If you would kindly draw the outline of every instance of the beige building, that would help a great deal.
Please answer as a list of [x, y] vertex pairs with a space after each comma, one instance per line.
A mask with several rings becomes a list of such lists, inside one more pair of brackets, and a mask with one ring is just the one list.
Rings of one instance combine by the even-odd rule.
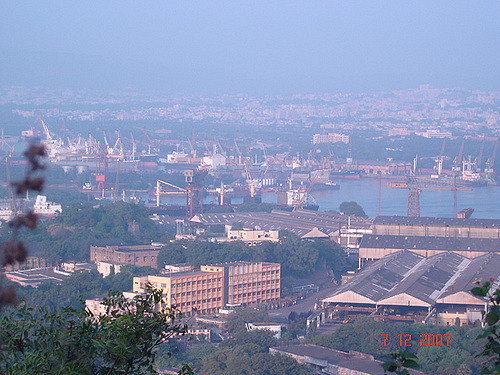
[[227, 241], [241, 241], [245, 242], [248, 246], [254, 246], [262, 242], [266, 241], [275, 242], [279, 242], [279, 230], [265, 230], [249, 228], [245, 228], [240, 230], [235, 230], [231, 229], [231, 225], [225, 225]]
[[200, 270], [210, 272], [223, 272], [224, 276], [224, 299], [225, 305], [244, 305], [260, 303], [272, 301], [280, 298], [280, 264], [276, 263], [260, 262], [246, 262], [240, 261], [236, 262], [213, 265], [202, 266]]
[[129, 246], [107, 246], [105, 247], [91, 246], [90, 251], [90, 261], [95, 263], [102, 262], [108, 262], [123, 265], [133, 265], [141, 267], [145, 267], [148, 266], [153, 268], [157, 268], [157, 257], [159, 252], [159, 248], [151, 245], [133, 245]]
[[272, 301], [280, 298], [280, 264], [261, 262], [239, 262], [201, 266], [199, 271], [176, 272], [160, 275], [151, 275], [143, 277], [135, 277], [133, 283], [133, 292], [145, 292], [146, 284], [150, 283], [153, 287], [162, 289], [166, 299], [166, 307], [177, 306], [182, 313], [190, 315], [196, 310], [201, 314], [215, 313], [226, 305], [244, 305], [262, 303]]
[[155, 288], [162, 289], [166, 300], [165, 306], [168, 307], [176, 306], [181, 313], [189, 315], [193, 314], [194, 310], [202, 314], [214, 313], [224, 306], [223, 297], [223, 293], [224, 283], [222, 270], [218, 271], [216, 270], [211, 272], [199, 271], [193, 271], [174, 273], [162, 275], [152, 275], [141, 277], [134, 277], [133, 282], [133, 292], [144, 293], [148, 282]]

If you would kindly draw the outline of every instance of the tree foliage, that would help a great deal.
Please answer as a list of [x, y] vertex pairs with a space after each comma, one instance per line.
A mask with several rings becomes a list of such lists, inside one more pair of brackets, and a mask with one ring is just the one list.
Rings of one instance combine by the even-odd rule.
[[483, 346], [483, 348], [479, 355], [487, 358], [482, 363], [483, 368], [482, 373], [485, 374], [500, 374], [500, 308], [500, 290], [498, 287], [495, 291], [492, 286], [494, 279], [490, 277], [490, 280], [477, 287], [473, 288], [471, 292], [474, 295], [485, 298], [490, 302], [489, 311], [485, 312], [483, 316], [485, 327], [477, 339], [482, 340], [486, 339], [486, 342]]
[[[101, 242], [111, 240], [127, 244], [148, 244], [154, 241], [164, 242], [169, 240], [172, 236], [157, 225], [149, 218], [149, 214], [144, 206], [122, 202], [102, 204], [96, 207], [89, 204], [75, 204], [65, 208], [62, 213], [52, 220], [43, 222], [33, 231], [23, 232], [22, 236], [30, 251], [30, 255], [42, 257], [52, 262], [75, 261], [87, 261], [89, 257], [89, 249], [91, 245], [97, 245]], [[140, 232], [138, 236], [128, 231], [128, 224], [134, 221], [139, 225]], [[8, 234], [5, 230], [0, 232], [5, 239]]]
[[82, 306], [82, 300], [99, 297], [106, 295], [109, 290], [117, 290], [124, 291], [132, 289], [132, 281], [134, 276], [142, 276], [157, 272], [149, 267], [138, 267], [131, 265], [126, 265], [121, 268], [121, 272], [104, 278], [101, 274], [96, 271], [78, 271], [74, 273], [68, 278], [63, 280], [61, 284], [57, 284], [49, 281], [41, 284], [38, 288], [16, 286], [19, 297], [26, 301], [28, 305], [36, 309], [40, 307], [59, 307], [70, 306], [74, 308], [78, 308]]
[[345, 201], [341, 203], [339, 208], [340, 212], [342, 212], [347, 215], [362, 217], [367, 217], [367, 216], [364, 210], [357, 202], [353, 201]]
[[201, 375], [312, 375], [313, 372], [293, 359], [279, 355], [272, 355], [268, 353], [266, 349], [254, 344], [245, 344], [226, 349], [220, 350], [204, 358], [199, 373]]
[[289, 232], [282, 232], [281, 241], [277, 243], [267, 242], [251, 247], [239, 241], [219, 243], [194, 241], [178, 241], [169, 243], [161, 249], [158, 258], [159, 267], [169, 264], [182, 263], [187, 262], [194, 266], [240, 260], [251, 261], [263, 261], [280, 263], [282, 267], [282, 274], [302, 277], [310, 275], [320, 266], [328, 266], [338, 278], [348, 265], [347, 256], [340, 246], [334, 242], [321, 240], [316, 241], [304, 240]]
[[[474, 372], [480, 368], [480, 360], [475, 357], [477, 346], [475, 339], [481, 329], [477, 328], [433, 325], [424, 324], [384, 323], [376, 321], [369, 317], [360, 317], [352, 324], [344, 325], [340, 327], [331, 335], [308, 337], [312, 343], [344, 351], [355, 350], [381, 357], [388, 353], [396, 353], [401, 349], [398, 339], [398, 334], [410, 334], [412, 338], [408, 351], [416, 355], [422, 371], [430, 373], [436, 373], [444, 375], [455, 375], [458, 368], [463, 365], [468, 365]], [[421, 334], [450, 334], [451, 339], [448, 346], [420, 346], [419, 342]], [[383, 345], [382, 334], [387, 334], [390, 339], [387, 342], [387, 346]]]
[[186, 329], [186, 325], [178, 323], [179, 315], [174, 309], [158, 309], [162, 301], [162, 294], [160, 290], [149, 289], [145, 295], [138, 295], [131, 300], [124, 298], [120, 292], [111, 292], [103, 303], [106, 307], [106, 314], [99, 317], [92, 316], [88, 310], [68, 307], [61, 310], [40, 309], [36, 311], [24, 303], [0, 318], [0, 338], [2, 345], [0, 368], [2, 374], [10, 375], [37, 374], [105, 374], [109, 375], [130, 374], [154, 374], [153, 363], [155, 356], [155, 349], [158, 345], [176, 334], [182, 334]]

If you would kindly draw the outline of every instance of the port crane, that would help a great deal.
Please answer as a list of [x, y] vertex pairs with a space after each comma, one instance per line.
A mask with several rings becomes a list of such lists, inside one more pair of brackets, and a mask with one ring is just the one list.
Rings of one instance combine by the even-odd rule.
[[483, 134], [479, 153], [474, 162], [476, 166], [476, 170], [479, 172], [481, 169], [482, 160], [484, 149], [486, 136]]
[[492, 176], [494, 173], [494, 164], [497, 152], [499, 140], [497, 136], [493, 149], [492, 154], [488, 160], [486, 161], [486, 165], [485, 172], [488, 178], [488, 179], [492, 180]]
[[453, 162], [453, 165], [452, 170], [455, 172], [460, 172], [462, 163], [463, 152], [465, 143], [465, 137], [463, 137], [462, 140], [458, 155], [456, 157]]
[[[183, 194], [187, 194], [187, 190], [165, 181], [158, 179], [156, 182], [155, 197], [156, 195], [156, 207], [160, 207], [160, 196], [163, 195], [178, 195], [179, 193]], [[175, 189], [172, 191], [161, 190], [162, 185]]]
[[257, 195], [256, 192], [256, 180], [252, 178], [251, 174], [246, 161], [243, 157], [239, 148], [235, 140], [235, 146], [239, 156], [239, 160], [244, 162], [243, 163], [245, 172], [246, 181], [249, 188], [251, 198], [253, 198]]
[[13, 213], [17, 212], [16, 211], [16, 203], [13, 188], [11, 184], [10, 162], [10, 158], [14, 152], [14, 146], [7, 143], [4, 137], [4, 131], [2, 127], [1, 132], [1, 138], [0, 140], [2, 151], [4, 151], [4, 147], [6, 147], [8, 151], [5, 156], [6, 170], [6, 179], [10, 205]]
[[405, 181], [390, 181], [386, 184], [388, 188], [403, 189], [409, 189], [408, 196], [407, 216], [420, 217], [420, 195], [422, 190], [449, 190], [453, 191], [454, 207], [454, 213], [456, 216], [457, 210], [457, 190], [472, 190], [471, 187], [461, 185], [457, 185], [455, 181], [451, 184], [446, 182], [434, 179], [427, 179], [413, 175], [412, 175]]

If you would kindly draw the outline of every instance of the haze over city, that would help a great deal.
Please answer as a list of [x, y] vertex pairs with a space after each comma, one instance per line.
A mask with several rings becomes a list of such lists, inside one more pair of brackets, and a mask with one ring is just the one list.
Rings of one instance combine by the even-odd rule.
[[13, 85], [76, 88], [131, 88], [153, 90], [174, 94], [221, 94], [248, 93], [256, 95], [302, 93], [378, 91], [413, 88], [425, 83], [438, 87], [461, 87], [471, 89], [499, 90], [500, 82], [496, 63], [500, 58], [500, 26], [497, 19], [500, 9], [498, 2], [437, 1], [421, 1], [402, 4], [398, 1], [371, 2], [357, 1], [227, 1], [193, 2], [152, 1], [147, 3], [130, 1], [70, 2], [64, 0], [47, 2], [29, 1], [20, 3], [4, 1], [0, 4], [2, 19], [0, 26], [0, 82], [4, 85]]

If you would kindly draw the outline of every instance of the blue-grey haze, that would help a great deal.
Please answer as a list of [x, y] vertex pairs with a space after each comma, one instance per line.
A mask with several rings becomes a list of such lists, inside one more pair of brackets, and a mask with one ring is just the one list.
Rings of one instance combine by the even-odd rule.
[[155, 90], [175, 94], [213, 94], [246, 92], [253, 94], [309, 93], [347, 91], [380, 91], [429, 84], [439, 87], [462, 87], [475, 89], [496, 90], [500, 88], [498, 65], [500, 58], [500, 2], [448, 0], [438, 1], [359, 1], [355, 0], [301, 1], [250, 0], [226, 1], [72, 1], [64, 0], [42, 1], [15, 1], [1, 0], [0, 5], [0, 84], [77, 88], [132, 88]]

